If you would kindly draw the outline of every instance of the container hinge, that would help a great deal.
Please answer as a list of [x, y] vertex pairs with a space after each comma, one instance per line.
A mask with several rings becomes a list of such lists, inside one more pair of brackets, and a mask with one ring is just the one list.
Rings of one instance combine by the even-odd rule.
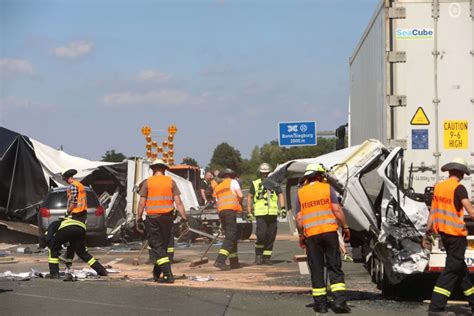
[[402, 51], [389, 51], [387, 55], [388, 62], [395, 63], [402, 63], [406, 62], [406, 52]]
[[470, 102], [474, 104], [474, 98], [472, 98], [471, 97]]
[[406, 102], [406, 96], [402, 95], [390, 95], [388, 96], [389, 106], [394, 107], [403, 107], [407, 105]]
[[388, 18], [395, 19], [402, 19], [406, 18], [406, 9], [403, 7], [392, 7], [388, 8]]
[[437, 19], [439, 18], [439, 14], [440, 10], [439, 5], [439, 0], [433, 0], [432, 5], [432, 18]]
[[473, 20], [474, 18], [474, 0], [471, 0], [470, 3], [470, 16]]

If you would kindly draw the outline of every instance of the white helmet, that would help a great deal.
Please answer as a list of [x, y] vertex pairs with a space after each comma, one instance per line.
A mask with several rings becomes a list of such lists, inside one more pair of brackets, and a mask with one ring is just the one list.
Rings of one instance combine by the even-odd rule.
[[467, 161], [463, 158], [459, 157], [455, 158], [454, 157], [453, 161], [442, 166], [441, 171], [457, 170], [467, 175], [470, 175], [470, 172]]
[[260, 164], [259, 168], [259, 172], [264, 173], [270, 173], [272, 171], [271, 166], [267, 163], [263, 163], [261, 164]]
[[154, 160], [150, 163], [150, 167], [157, 166], [161, 166], [167, 169], [169, 169], [169, 168], [168, 164], [161, 159], [160, 160], [159, 158]]

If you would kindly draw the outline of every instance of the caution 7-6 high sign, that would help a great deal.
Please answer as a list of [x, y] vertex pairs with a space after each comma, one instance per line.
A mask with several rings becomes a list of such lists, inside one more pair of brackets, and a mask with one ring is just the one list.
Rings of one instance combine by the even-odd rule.
[[317, 144], [316, 126], [316, 122], [279, 122], [279, 146], [309, 146]]

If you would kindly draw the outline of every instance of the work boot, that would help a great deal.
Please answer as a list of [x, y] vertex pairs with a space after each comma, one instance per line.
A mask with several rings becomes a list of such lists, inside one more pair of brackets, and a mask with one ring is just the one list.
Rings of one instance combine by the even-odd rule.
[[224, 263], [216, 261], [214, 264], [214, 266], [222, 271], [226, 271], [230, 270], [230, 267]]
[[153, 273], [153, 278], [155, 282], [159, 282], [158, 281], [160, 278], [161, 274], [161, 270], [159, 266], [155, 264], [154, 266]]
[[238, 260], [238, 258], [231, 258], [230, 260], [229, 258], [230, 264], [230, 269], [238, 269], [242, 267]]
[[255, 258], [255, 262], [253, 262], [257, 265], [262, 265], [263, 263], [263, 259], [262, 255], [256, 255]]
[[350, 307], [348, 306], [346, 302], [342, 302], [344, 303], [335, 303], [333, 307], [333, 311], [337, 314], [348, 313], [352, 312], [351, 311]]
[[170, 272], [163, 274], [163, 278], [159, 278], [157, 282], [160, 283], [170, 284], [174, 283], [174, 277], [172, 273]]
[[316, 302], [313, 306], [313, 308], [314, 312], [319, 313], [327, 313], [328, 311], [327, 305], [325, 304], [316, 304]]
[[99, 276], [107, 276], [108, 274], [108, 273], [104, 266], [103, 266], [97, 261], [93, 263], [95, 264], [90, 265], [92, 266], [90, 267], [95, 270]]
[[273, 265], [273, 263], [271, 261], [269, 257], [263, 257], [262, 264], [265, 265]]
[[60, 275], [57, 273], [50, 273], [47, 278], [52, 279], [60, 279]]

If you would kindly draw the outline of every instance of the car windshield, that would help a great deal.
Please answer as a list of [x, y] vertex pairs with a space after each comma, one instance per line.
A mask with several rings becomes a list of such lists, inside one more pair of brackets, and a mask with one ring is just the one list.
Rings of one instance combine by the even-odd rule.
[[[53, 209], [65, 209], [67, 206], [67, 195], [66, 191], [59, 191], [55, 192], [50, 192], [46, 200], [45, 204], [48, 208]], [[86, 191], [87, 195], [87, 204], [88, 208], [95, 207], [99, 206], [99, 202], [95, 194], [91, 191]]]

